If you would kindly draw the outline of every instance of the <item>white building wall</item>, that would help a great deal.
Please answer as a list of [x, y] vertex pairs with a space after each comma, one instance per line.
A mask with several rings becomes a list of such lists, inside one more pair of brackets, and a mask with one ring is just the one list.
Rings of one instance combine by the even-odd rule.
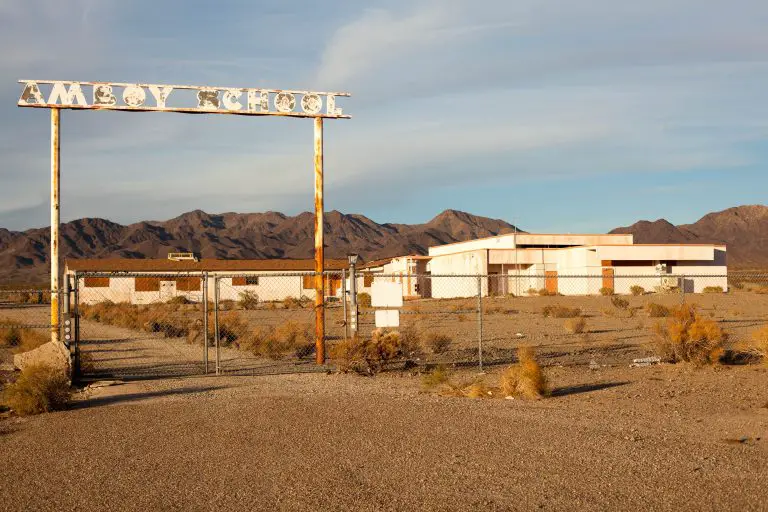
[[[135, 277], [124, 277], [114, 276], [110, 278], [109, 287], [86, 287], [83, 277], [79, 281], [79, 296], [82, 303], [91, 304], [107, 301], [118, 303], [148, 304], [165, 302], [174, 297], [184, 297], [193, 302], [202, 302], [203, 297], [202, 284], [200, 290], [194, 291], [177, 290], [175, 278], [160, 278], [160, 291], [135, 291]], [[257, 295], [260, 301], [279, 301], [289, 297], [315, 299], [315, 289], [303, 289], [303, 275], [281, 275], [277, 272], [254, 272], [250, 273], [238, 273], [238, 275], [259, 275], [259, 285], [234, 286], [231, 277], [220, 277], [220, 300], [239, 300], [242, 293], [248, 291]], [[214, 273], [209, 273], [208, 284], [209, 301], [214, 299]], [[179, 273], [178, 278], [189, 277], [197, 277]], [[335, 296], [340, 296], [342, 288], [340, 285]], [[153, 273], [146, 273], [141, 276], [151, 277]], [[159, 274], [165, 277], [169, 274]]]
[[[454, 254], [449, 254], [432, 258], [429, 263], [429, 270], [432, 276], [432, 297], [437, 298], [469, 297], [477, 295], [478, 287], [476, 278], [470, 277], [457, 277], [463, 275], [487, 275], [487, 251], [481, 250]], [[483, 295], [487, 295], [488, 287], [487, 280], [483, 279], [481, 285]]]

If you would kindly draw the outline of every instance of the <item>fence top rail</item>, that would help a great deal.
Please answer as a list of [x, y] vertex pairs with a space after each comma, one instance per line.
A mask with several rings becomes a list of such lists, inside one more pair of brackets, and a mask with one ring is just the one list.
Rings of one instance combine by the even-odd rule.
[[[313, 276], [318, 274], [312, 271], [282, 272], [252, 272], [230, 273], [189, 271], [171, 272], [162, 272], [78, 272], [74, 274], [78, 279], [94, 277], [113, 278], [147, 278], [172, 279], [192, 277], [215, 279], [238, 277], [261, 277], [268, 278]], [[337, 275], [341, 276], [344, 271], [324, 271], [323, 275], [333, 276]]]
[[[235, 277], [293, 277], [314, 276], [319, 274], [313, 271], [281, 272], [257, 272], [223, 273], [181, 271], [172, 273], [146, 272], [78, 272], [74, 274], [77, 278], [97, 277], [126, 278], [138, 277], [174, 279], [188, 277], [230, 278]], [[358, 277], [370, 276], [374, 278], [402, 278], [406, 277], [417, 278], [473, 278], [544, 279], [551, 276], [542, 273], [530, 274], [526, 273], [488, 274], [468, 274], [464, 273], [446, 274], [369, 273], [357, 272]], [[714, 278], [741, 279], [748, 278], [768, 280], [768, 273], [739, 273], [735, 272], [724, 274], [681, 273], [665, 274], [628, 274], [614, 273], [609, 276], [616, 279], [650, 279], [673, 278]], [[605, 277], [602, 273], [586, 274], [566, 274], [558, 273], [556, 277], [560, 279], [601, 279]], [[349, 275], [348, 271], [344, 270], [323, 271], [324, 276], [336, 276]], [[47, 291], [34, 289], [30, 290], [0, 290], [0, 293]]]
[[49, 293], [47, 294], [54, 293], [50, 289], [46, 289], [38, 288], [40, 289], [0, 289], [0, 294], [5, 294], [28, 293]]

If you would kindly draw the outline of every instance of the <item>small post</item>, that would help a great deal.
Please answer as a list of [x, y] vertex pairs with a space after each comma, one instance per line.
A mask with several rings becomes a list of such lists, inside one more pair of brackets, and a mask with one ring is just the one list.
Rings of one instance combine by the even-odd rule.
[[316, 365], [325, 365], [324, 313], [324, 236], [323, 165], [323, 119], [319, 117], [314, 120], [314, 191], [315, 213], [315, 246], [314, 250], [315, 262], [315, 333]]
[[216, 375], [220, 375], [220, 341], [219, 318], [220, 288], [220, 280], [218, 275], [214, 275], [214, 321], [215, 351]]
[[680, 285], [680, 294], [681, 304], [685, 304], [685, 275], [681, 275], [679, 279]]
[[204, 373], [208, 375], [208, 303], [208, 277], [207, 272], [202, 275], [203, 285], [203, 312], [204, 316], [203, 321], [203, 328], [204, 332], [203, 339], [204, 349], [203, 353], [204, 369]]
[[482, 373], [483, 369], [483, 321], [482, 298], [482, 276], [478, 275], [477, 278], [477, 303], [478, 325], [478, 352], [479, 368]]
[[349, 320], [347, 306], [347, 301], [348, 299], [347, 294], [346, 273], [346, 269], [342, 269], [342, 303], [343, 307], [344, 329], [344, 341], [347, 341], [349, 334]]
[[60, 283], [59, 267], [60, 219], [60, 108], [51, 108], [51, 190], [50, 253], [51, 319], [51, 341], [56, 342], [60, 341], [59, 289]]

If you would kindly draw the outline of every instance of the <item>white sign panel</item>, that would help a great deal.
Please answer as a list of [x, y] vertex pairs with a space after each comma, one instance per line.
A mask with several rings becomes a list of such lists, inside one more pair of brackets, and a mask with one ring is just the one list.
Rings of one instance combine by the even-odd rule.
[[384, 310], [375, 310], [375, 323], [376, 327], [399, 327], [399, 310], [393, 309], [386, 309]]
[[371, 299], [373, 307], [390, 308], [399, 308], [403, 306], [403, 300], [402, 285], [399, 283], [380, 281], [374, 281], [371, 290]]
[[337, 97], [347, 97], [350, 93], [282, 90], [255, 88], [234, 88], [224, 87], [123, 83], [22, 80], [23, 89], [17, 106], [26, 107], [106, 110], [179, 112], [186, 113], [213, 113], [224, 114], [335, 118], [349, 118], [337, 104]]

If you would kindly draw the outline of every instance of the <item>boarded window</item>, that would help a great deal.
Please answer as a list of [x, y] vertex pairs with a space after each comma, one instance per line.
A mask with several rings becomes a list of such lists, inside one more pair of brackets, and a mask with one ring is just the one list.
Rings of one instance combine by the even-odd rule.
[[259, 284], [259, 276], [238, 276], [232, 278], [232, 286], [254, 286]]
[[140, 292], [159, 292], [160, 288], [160, 279], [152, 277], [135, 277], [135, 291]]
[[374, 280], [374, 276], [369, 273], [365, 273], [363, 279], [363, 287], [368, 288], [372, 286]]
[[197, 277], [186, 277], [182, 278], [176, 278], [176, 291], [200, 291], [201, 287], [201, 278]]
[[314, 289], [314, 276], [310, 275], [304, 275], [303, 278], [303, 289], [307, 290]]
[[110, 286], [110, 277], [85, 277], [84, 280], [84, 286], [88, 288], [101, 288]]

